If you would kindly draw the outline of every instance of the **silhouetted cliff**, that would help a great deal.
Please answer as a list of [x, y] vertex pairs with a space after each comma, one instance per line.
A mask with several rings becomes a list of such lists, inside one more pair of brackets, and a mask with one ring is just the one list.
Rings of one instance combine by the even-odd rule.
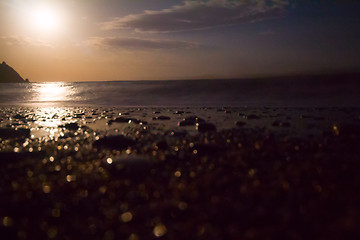
[[25, 80], [11, 67], [4, 62], [3, 61], [1, 65], [0, 63], [0, 83], [22, 83], [29, 82], [27, 79]]

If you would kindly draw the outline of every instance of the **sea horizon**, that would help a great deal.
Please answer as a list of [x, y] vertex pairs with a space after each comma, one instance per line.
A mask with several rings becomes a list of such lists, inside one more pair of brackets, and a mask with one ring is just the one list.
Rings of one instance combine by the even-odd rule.
[[72, 105], [129, 106], [165, 106], [215, 107], [230, 106], [237, 107], [250, 106], [264, 107], [268, 106], [277, 107], [360, 107], [360, 98], [358, 91], [360, 87], [359, 74], [351, 74], [329, 75], [297, 76], [247, 79], [208, 79], [186, 80], [164, 80], [110, 81], [68, 82], [41, 82], [19, 83], [2, 83], [0, 91], [0, 105], [27, 105], [43, 103], [49, 103], [57, 105]]

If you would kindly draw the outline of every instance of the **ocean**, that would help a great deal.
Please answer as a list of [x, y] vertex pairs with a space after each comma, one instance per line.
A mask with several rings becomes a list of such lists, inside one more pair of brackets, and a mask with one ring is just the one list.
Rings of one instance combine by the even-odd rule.
[[360, 84], [354, 79], [344, 81], [340, 80], [308, 79], [268, 79], [214, 80], [179, 80], [157, 81], [114, 81], [92, 82], [43, 82], [26, 84], [0, 83], [0, 105], [35, 106], [51, 105], [58, 106], [122, 106], [127, 107], [146, 106], [169, 107], [173, 106], [192, 107], [226, 106], [239, 107], [245, 106], [260, 107], [266, 106], [275, 107], [360, 107]]

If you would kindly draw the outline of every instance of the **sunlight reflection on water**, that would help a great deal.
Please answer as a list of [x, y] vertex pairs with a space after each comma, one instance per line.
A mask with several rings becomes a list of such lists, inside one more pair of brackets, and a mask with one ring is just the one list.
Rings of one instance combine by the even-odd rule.
[[67, 101], [71, 99], [71, 97], [74, 93], [74, 92], [73, 88], [69, 85], [65, 83], [35, 83], [33, 87], [34, 95], [33, 102], [52, 102]]

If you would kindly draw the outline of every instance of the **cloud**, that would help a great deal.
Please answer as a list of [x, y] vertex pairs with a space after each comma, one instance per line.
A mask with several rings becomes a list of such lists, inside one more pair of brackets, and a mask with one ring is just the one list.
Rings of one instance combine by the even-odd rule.
[[199, 47], [198, 43], [182, 41], [173, 40], [159, 39], [146, 39], [130, 37], [94, 37], [85, 42], [87, 45], [105, 49], [114, 48], [133, 50], [142, 50], [165, 49], [193, 49]]
[[6, 45], [9, 46], [42, 46], [51, 47], [51, 44], [45, 41], [39, 40], [41, 39], [36, 39], [24, 36], [3, 36], [1, 37], [0, 38], [0, 44]]
[[259, 21], [280, 16], [284, 11], [288, 4], [288, 0], [219, 0], [197, 1], [189, 1], [184, 1], [182, 5], [175, 5], [170, 8], [157, 11], [151, 11], [147, 10], [140, 14], [133, 14], [120, 18], [116, 18], [102, 24], [103, 29], [109, 30], [116, 29], [132, 29], [141, 32], [175, 32], [206, 29], [222, 26], [240, 24]]

